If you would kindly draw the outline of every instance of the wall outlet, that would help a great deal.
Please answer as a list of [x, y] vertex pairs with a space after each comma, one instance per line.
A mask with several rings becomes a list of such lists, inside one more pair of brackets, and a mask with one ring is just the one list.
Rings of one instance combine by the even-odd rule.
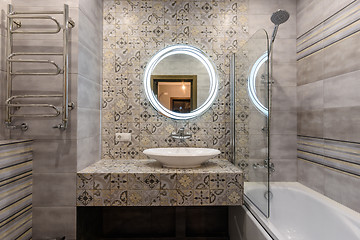
[[131, 142], [131, 133], [116, 133], [115, 138], [116, 141], [121, 142]]

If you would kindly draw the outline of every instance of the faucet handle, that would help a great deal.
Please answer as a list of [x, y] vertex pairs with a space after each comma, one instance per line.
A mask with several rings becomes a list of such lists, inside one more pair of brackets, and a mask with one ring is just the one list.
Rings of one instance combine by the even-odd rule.
[[182, 127], [178, 129], [176, 133], [174, 131], [171, 135], [172, 138], [176, 139], [180, 139], [181, 141], [185, 141], [184, 140], [189, 138], [193, 136], [189, 133], [185, 133], [185, 131], [184, 127]]

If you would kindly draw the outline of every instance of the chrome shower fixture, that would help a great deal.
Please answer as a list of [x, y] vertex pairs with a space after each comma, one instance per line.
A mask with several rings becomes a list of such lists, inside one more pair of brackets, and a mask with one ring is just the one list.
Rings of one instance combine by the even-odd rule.
[[287, 21], [288, 20], [290, 15], [289, 14], [286, 10], [282, 10], [280, 9], [278, 10], [272, 14], [271, 19], [271, 20], [275, 25], [279, 25]]
[[[289, 19], [290, 15], [286, 10], [278, 9], [280, 10], [278, 10], [272, 14], [271, 19], [271, 20], [275, 25], [271, 40], [271, 46], [275, 39], [279, 25], [286, 22]], [[271, 50], [271, 47], [270, 48]]]

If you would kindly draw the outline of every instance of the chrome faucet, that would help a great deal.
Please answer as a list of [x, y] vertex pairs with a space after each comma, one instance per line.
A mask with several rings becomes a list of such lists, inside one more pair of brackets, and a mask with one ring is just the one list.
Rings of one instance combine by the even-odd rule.
[[254, 169], [264, 168], [268, 168], [270, 170], [270, 174], [271, 173], [275, 172], [274, 162], [273, 164], [271, 161], [269, 165], [269, 160], [267, 159], [265, 159], [263, 164], [258, 163], [254, 163], [253, 166]]
[[181, 141], [185, 141], [183, 140], [188, 139], [192, 137], [193, 136], [189, 133], [185, 133], [185, 129], [182, 127], [181, 129], [180, 127], [176, 133], [174, 131], [171, 135], [172, 138], [176, 139], [180, 139]]

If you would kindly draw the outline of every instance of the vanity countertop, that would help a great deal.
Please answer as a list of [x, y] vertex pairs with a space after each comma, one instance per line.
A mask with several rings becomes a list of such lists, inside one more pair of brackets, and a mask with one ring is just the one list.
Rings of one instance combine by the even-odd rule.
[[217, 159], [212, 159], [206, 162], [199, 168], [183, 169], [179, 169], [163, 168], [159, 162], [147, 159], [149, 160], [101, 160], [78, 172], [77, 175], [77, 206], [199, 206], [203, 205], [224, 206], [242, 205], [243, 184], [242, 171], [227, 160]]

